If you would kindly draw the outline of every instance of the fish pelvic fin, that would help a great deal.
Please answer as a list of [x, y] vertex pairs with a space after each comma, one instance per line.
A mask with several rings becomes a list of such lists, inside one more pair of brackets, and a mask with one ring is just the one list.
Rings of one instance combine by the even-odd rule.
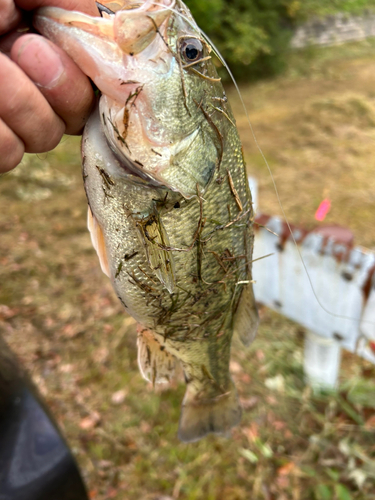
[[102, 271], [105, 274], [110, 278], [110, 271], [104, 237], [103, 232], [97, 220], [93, 214], [89, 205], [88, 208], [88, 214], [87, 225], [90, 233], [92, 244], [97, 253]]
[[138, 335], [137, 339], [138, 353], [138, 363], [140, 371], [143, 377], [154, 385], [169, 383], [175, 378], [176, 358], [166, 350], [166, 348], [156, 339], [151, 331], [142, 327], [139, 324], [137, 329]]
[[256, 335], [259, 323], [259, 316], [253, 290], [252, 283], [245, 285], [242, 291], [234, 317], [233, 328], [234, 334], [237, 334], [243, 344], [246, 346], [250, 345]]
[[199, 440], [210, 433], [219, 434], [224, 434], [228, 433], [230, 429], [238, 425], [241, 419], [242, 410], [238, 398], [236, 389], [232, 381], [230, 381], [230, 387], [228, 391], [215, 397], [206, 399], [199, 393], [199, 398], [192, 385], [188, 384], [182, 406], [178, 435], [179, 439], [184, 442], [194, 442]]

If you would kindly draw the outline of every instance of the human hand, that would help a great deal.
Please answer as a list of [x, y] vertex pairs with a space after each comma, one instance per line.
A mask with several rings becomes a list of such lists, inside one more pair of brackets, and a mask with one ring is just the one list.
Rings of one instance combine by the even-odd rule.
[[41, 36], [33, 33], [22, 34], [31, 24], [31, 11], [42, 6], [51, 5], [71, 10], [77, 10], [95, 16], [98, 12], [94, 0], [0, 0], [0, 173], [10, 170], [19, 164], [25, 152], [38, 153], [49, 151], [58, 144], [63, 134], [80, 134], [94, 104], [94, 93], [89, 80], [69, 57], [58, 47]]

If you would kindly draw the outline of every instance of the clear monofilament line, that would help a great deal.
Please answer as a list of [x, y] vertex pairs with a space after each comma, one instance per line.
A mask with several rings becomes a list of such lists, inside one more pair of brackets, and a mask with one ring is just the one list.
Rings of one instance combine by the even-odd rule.
[[199, 27], [183, 14], [174, 8], [168, 7], [165, 6], [156, 2], [151, 2], [156, 6], [160, 6], [173, 12], [183, 19], [194, 29], [198, 29], [199, 32], [212, 48], [216, 56], [228, 73], [236, 89], [250, 129], [254, 142], [266, 166], [272, 181], [272, 182], [283, 217], [286, 223], [293, 242], [296, 248], [301, 261], [315, 299], [320, 307], [329, 315], [336, 318], [349, 320], [355, 322], [361, 321], [375, 326], [375, 323], [371, 321], [353, 317], [337, 314], [327, 309], [321, 302], [315, 290], [307, 267], [295, 238], [288, 219], [283, 206], [273, 174], [266, 158], [258, 141], [254, 130], [245, 104], [238, 85], [228, 65], [215, 45], [212, 41]]

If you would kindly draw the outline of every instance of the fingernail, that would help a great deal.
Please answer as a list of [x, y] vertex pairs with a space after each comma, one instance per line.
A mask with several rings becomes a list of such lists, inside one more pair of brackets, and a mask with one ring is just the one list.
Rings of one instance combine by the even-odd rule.
[[48, 41], [37, 35], [29, 35], [21, 46], [18, 52], [17, 59], [18, 64], [34, 83], [41, 87], [47, 88], [51, 88], [55, 87], [64, 71], [64, 67], [59, 55], [53, 48]]

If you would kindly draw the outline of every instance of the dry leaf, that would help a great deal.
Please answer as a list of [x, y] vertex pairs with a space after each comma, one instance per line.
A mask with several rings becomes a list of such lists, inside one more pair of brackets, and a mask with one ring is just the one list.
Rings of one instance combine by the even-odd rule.
[[127, 395], [127, 391], [123, 389], [122, 390], [116, 391], [116, 392], [112, 394], [111, 401], [114, 405], [119, 405], [123, 403]]
[[375, 415], [373, 415], [365, 422], [365, 426], [363, 426], [367, 429], [374, 429], [375, 427]]
[[292, 473], [296, 467], [296, 466], [294, 462], [288, 462], [277, 470], [277, 474], [280, 476], [283, 476], [288, 475]]
[[238, 374], [243, 372], [243, 369], [241, 365], [237, 362], [233, 360], [231, 361], [230, 362], [230, 366], [229, 366], [231, 374]]
[[84, 430], [88, 430], [93, 428], [97, 426], [99, 424], [100, 420], [100, 416], [97, 412], [93, 412], [92, 414], [82, 419], [79, 424], [79, 427]]
[[240, 398], [240, 402], [243, 409], [245, 410], [249, 410], [253, 408], [258, 404], [259, 399], [260, 398], [253, 396], [249, 398]]
[[253, 442], [258, 438], [259, 434], [258, 429], [259, 429], [258, 425], [254, 422], [252, 422], [249, 427], [244, 427], [242, 430], [243, 432], [246, 436], [248, 438], [249, 442]]

